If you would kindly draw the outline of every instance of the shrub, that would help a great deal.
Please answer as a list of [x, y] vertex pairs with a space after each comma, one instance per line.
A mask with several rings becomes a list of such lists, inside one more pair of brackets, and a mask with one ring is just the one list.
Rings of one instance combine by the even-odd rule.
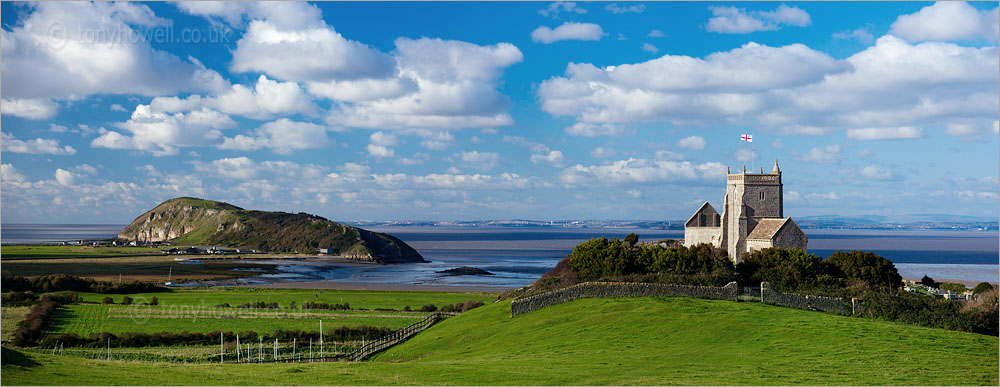
[[906, 292], [895, 294], [880, 292], [868, 292], [861, 299], [864, 306], [862, 314], [868, 317], [883, 319], [911, 324], [992, 335], [997, 336], [1000, 322], [998, 318], [996, 302], [984, 303], [982, 307], [974, 307], [963, 301], [953, 301], [936, 299], [919, 294]]
[[741, 283], [746, 284], [757, 284], [761, 282], [768, 282], [778, 291], [793, 291], [801, 289], [808, 289], [826, 286], [837, 285], [837, 279], [829, 274], [827, 265], [822, 264], [821, 260], [818, 256], [806, 253], [799, 249], [768, 248], [744, 255], [744, 260], [736, 265], [735, 269]]
[[409, 305], [405, 305], [407, 306], [404, 306], [403, 311], [407, 311], [407, 312], [411, 311], [411, 307]]
[[36, 345], [38, 340], [41, 336], [44, 329], [60, 305], [60, 300], [67, 299], [78, 299], [77, 294], [72, 294], [65, 297], [42, 297], [41, 301], [32, 306], [24, 320], [19, 322], [11, 337], [11, 343], [16, 346], [20, 346], [24, 347], [29, 346]]
[[102, 300], [102, 304], [114, 304], [114, 302], [113, 298], [109, 297], [104, 297]]
[[924, 275], [920, 281], [921, 284], [931, 287], [937, 287], [938, 284], [930, 277], [926, 275]]
[[149, 303], [149, 304], [155, 306], [159, 304], [158, 302], [158, 298], [155, 296], [154, 295]]
[[902, 279], [892, 262], [872, 252], [864, 252], [856, 250], [845, 252], [838, 250], [822, 262], [832, 267], [837, 275], [846, 279], [858, 279], [870, 287], [888, 290], [893, 289], [899, 289], [902, 285]]
[[62, 274], [56, 274], [30, 278], [5, 275], [0, 283], [4, 291], [32, 291], [38, 293], [65, 291], [102, 293], [109, 294], [136, 293], [164, 291], [168, 289], [155, 285], [156, 284], [136, 281], [121, 283], [116, 283], [104, 281], [99, 281]]
[[428, 304], [421, 307], [420, 311], [423, 312], [433, 312], [437, 310], [437, 307], [433, 304]]
[[985, 291], [989, 290], [993, 290], [994, 288], [990, 283], [986, 282], [981, 282], [973, 288], [973, 294], [977, 295]]
[[133, 299], [131, 297], [127, 296], [123, 296], [121, 304], [124, 305], [130, 305], [133, 303]]
[[949, 291], [960, 294], [968, 290], [968, 289], [965, 285], [956, 283], [941, 283], [938, 287], [939, 289]]
[[2, 304], [6, 306], [21, 306], [33, 304], [38, 298], [32, 291], [11, 291], [3, 295], [2, 300]]

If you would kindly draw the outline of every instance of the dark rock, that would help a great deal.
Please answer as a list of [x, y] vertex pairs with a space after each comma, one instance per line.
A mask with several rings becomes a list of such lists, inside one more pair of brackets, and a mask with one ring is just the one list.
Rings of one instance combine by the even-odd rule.
[[494, 275], [494, 274], [485, 270], [479, 268], [464, 266], [457, 268], [440, 271], [437, 273], [442, 273], [448, 275]]

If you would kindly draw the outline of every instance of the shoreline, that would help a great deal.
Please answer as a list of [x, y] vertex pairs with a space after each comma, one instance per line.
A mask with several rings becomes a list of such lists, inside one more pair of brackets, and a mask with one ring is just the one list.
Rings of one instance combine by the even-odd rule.
[[499, 293], [510, 290], [517, 289], [517, 287], [510, 287], [463, 285], [444, 285], [377, 283], [338, 281], [299, 281], [297, 282], [280, 282], [265, 284], [257, 284], [239, 285], [239, 287], [260, 288], [314, 289], [321, 290], [364, 290], [397, 291], [474, 292]]

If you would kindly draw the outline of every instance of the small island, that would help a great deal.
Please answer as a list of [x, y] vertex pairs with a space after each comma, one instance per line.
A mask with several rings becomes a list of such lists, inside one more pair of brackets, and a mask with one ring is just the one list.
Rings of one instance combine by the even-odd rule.
[[478, 276], [491, 275], [495, 275], [495, 274], [485, 270], [479, 268], [467, 266], [463, 266], [461, 267], [439, 271], [437, 272], [440, 273], [451, 276], [472, 275]]

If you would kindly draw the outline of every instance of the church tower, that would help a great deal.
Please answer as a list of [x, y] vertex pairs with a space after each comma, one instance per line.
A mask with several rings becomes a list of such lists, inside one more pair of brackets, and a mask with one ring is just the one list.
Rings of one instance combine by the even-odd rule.
[[781, 173], [776, 160], [771, 173], [758, 173], [747, 173], [744, 165], [743, 173], [727, 174], [727, 185], [722, 218], [722, 247], [726, 249], [729, 255], [737, 263], [742, 260], [742, 256], [747, 250], [747, 237], [763, 219], [783, 219], [783, 188], [781, 180]]

